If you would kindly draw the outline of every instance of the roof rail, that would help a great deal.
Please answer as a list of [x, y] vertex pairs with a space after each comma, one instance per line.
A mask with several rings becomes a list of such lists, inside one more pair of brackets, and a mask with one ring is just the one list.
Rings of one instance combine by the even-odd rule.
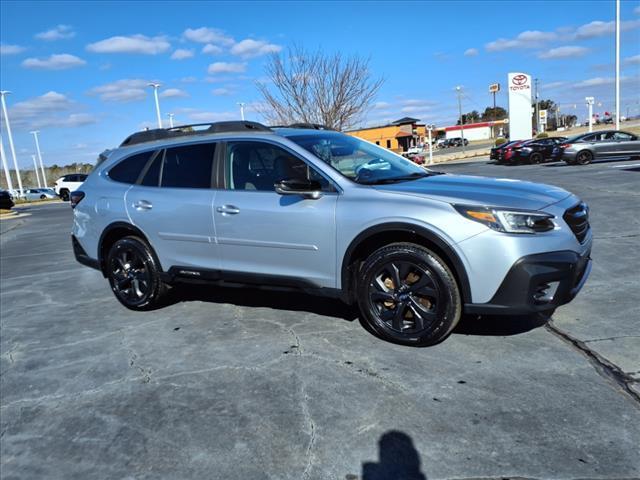
[[334, 131], [335, 129], [329, 127], [321, 124], [311, 123], [293, 123], [295, 124], [288, 125], [287, 128], [313, 129], [318, 130], [330, 130]]
[[[167, 129], [161, 128], [136, 132], [129, 136], [121, 143], [120, 147], [127, 146], [169, 138], [217, 133], [242, 132], [252, 131], [259, 132], [272, 132], [270, 128], [259, 123], [250, 121], [223, 121], [225, 122], [205, 123], [183, 125]], [[193, 127], [209, 127], [197, 129]]]

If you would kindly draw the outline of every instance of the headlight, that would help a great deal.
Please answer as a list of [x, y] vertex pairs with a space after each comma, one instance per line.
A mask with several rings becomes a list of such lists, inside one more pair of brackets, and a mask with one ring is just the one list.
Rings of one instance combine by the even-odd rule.
[[552, 220], [554, 216], [543, 212], [531, 211], [511, 210], [499, 208], [468, 206], [462, 205], [454, 205], [454, 208], [461, 214], [469, 219], [483, 224], [497, 231], [508, 233], [520, 233], [531, 234], [553, 230], [556, 226]]

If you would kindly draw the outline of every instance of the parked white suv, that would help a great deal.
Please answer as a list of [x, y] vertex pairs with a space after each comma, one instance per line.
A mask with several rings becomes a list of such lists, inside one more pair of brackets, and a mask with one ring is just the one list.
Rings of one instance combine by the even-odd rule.
[[67, 201], [69, 200], [69, 194], [79, 188], [86, 179], [88, 175], [86, 174], [69, 174], [61, 177], [56, 180], [54, 186], [55, 193], [59, 196], [62, 200]]

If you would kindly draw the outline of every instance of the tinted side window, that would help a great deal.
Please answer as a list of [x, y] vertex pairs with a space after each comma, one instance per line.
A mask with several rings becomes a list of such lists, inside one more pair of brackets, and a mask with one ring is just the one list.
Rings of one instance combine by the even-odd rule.
[[176, 147], [165, 150], [162, 164], [160, 169], [161, 187], [184, 188], [211, 188], [212, 178], [212, 167], [215, 150], [215, 143], [205, 143]]
[[120, 182], [132, 184], [136, 182], [140, 174], [147, 163], [155, 152], [151, 151], [138, 154], [129, 157], [121, 161], [109, 170], [108, 176], [113, 180]]
[[615, 140], [630, 141], [634, 139], [635, 138], [631, 135], [623, 132], [614, 132], [613, 137]]
[[229, 189], [242, 190], [275, 191], [274, 183], [286, 179], [302, 179], [318, 181], [324, 191], [333, 191], [331, 184], [319, 173], [304, 162], [287, 151], [273, 144], [255, 142], [228, 143], [226, 164], [227, 168], [227, 184]]

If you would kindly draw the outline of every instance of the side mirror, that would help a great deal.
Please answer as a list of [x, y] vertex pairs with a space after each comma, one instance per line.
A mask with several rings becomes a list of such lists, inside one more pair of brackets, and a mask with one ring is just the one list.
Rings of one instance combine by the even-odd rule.
[[296, 195], [301, 196], [306, 199], [311, 199], [315, 200], [322, 197], [321, 187], [320, 182], [303, 179], [284, 179], [274, 184], [276, 193], [283, 195]]

